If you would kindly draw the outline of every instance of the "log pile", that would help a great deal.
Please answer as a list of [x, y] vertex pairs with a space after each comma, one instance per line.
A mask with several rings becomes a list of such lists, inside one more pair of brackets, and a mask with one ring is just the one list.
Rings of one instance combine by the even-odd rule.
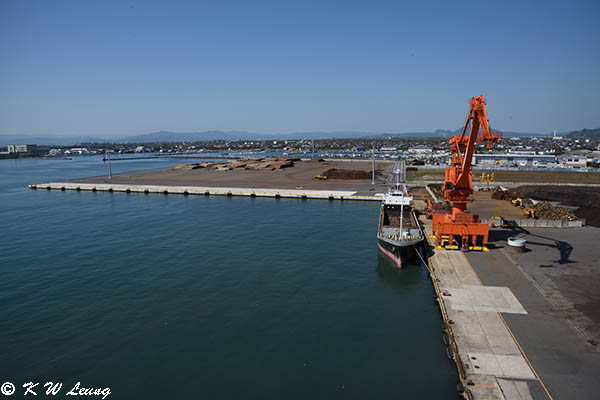
[[[353, 180], [372, 179], [372, 171], [362, 170], [355, 170], [337, 169], [333, 168], [325, 171], [320, 174], [323, 176], [325, 176], [329, 179]], [[376, 176], [380, 175], [382, 171], [376, 170], [375, 172]]]
[[440, 201], [444, 199], [444, 191], [442, 190], [443, 184], [429, 184], [428, 186], [430, 189]]
[[521, 197], [523, 206], [528, 209], [533, 208], [536, 219], [561, 220], [574, 221], [579, 219], [572, 210], [564, 207], [557, 206], [545, 201], [539, 201], [534, 205], [531, 199], [521, 193], [517, 190], [503, 190], [499, 188], [492, 194], [492, 199], [510, 201]]
[[188, 163], [175, 165], [175, 166], [171, 168], [174, 170], [192, 170], [196, 169], [205, 168], [212, 163], [205, 162], [203, 163]]
[[174, 170], [191, 170], [205, 168], [208, 170], [222, 171], [239, 170], [276, 170], [293, 167], [295, 162], [300, 160], [296, 158], [256, 158], [252, 159], [246, 159], [227, 162], [214, 162], [192, 163], [180, 164], [173, 167]]
[[536, 218], [540, 219], [561, 220], [574, 221], [579, 219], [573, 212], [572, 210], [562, 207], [556, 206], [550, 203], [546, 202], [539, 202], [534, 205], [535, 214]]
[[402, 220], [402, 225], [404, 227], [413, 227], [413, 224], [410, 216], [407, 212], [408, 215], [404, 214], [402, 219], [400, 217], [400, 215], [398, 214], [390, 215], [389, 218], [389, 226], [398, 227], [400, 227], [401, 223], [401, 221]]

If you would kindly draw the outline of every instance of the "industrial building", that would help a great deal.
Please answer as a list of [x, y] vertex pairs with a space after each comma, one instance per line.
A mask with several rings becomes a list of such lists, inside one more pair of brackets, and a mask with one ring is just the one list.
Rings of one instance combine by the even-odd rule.
[[549, 154], [534, 154], [527, 152], [519, 152], [517, 153], [500, 153], [478, 154], [474, 154], [473, 159], [473, 164], [480, 166], [484, 166], [488, 165], [493, 166], [520, 167], [557, 167], [558, 165], [556, 156]]

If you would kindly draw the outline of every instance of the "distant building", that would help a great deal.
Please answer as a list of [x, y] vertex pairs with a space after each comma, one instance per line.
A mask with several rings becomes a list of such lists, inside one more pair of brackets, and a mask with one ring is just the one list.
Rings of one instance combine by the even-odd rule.
[[473, 164], [480, 166], [499, 166], [508, 167], [512, 166], [531, 167], [556, 167], [557, 163], [556, 156], [547, 154], [541, 155], [533, 154], [527, 151], [522, 152], [506, 153], [473, 154]]
[[9, 145], [8, 144], [7, 149], [9, 153], [31, 153], [36, 151], [38, 147], [34, 144], [21, 144], [19, 145]]
[[354, 152], [361, 152], [365, 151], [365, 147], [363, 146], [356, 146], [352, 147], [351, 151]]
[[80, 155], [89, 154], [89, 152], [87, 148], [81, 147], [75, 147], [77, 148], [72, 148], [64, 152], [65, 155]]
[[600, 162], [600, 151], [595, 151], [588, 154], [587, 155], [587, 162], [590, 163], [599, 164]]
[[380, 152], [397, 152], [397, 147], [393, 146], [389, 146], [387, 147], [382, 147], [380, 148]]
[[553, 135], [552, 139], [555, 140], [561, 140], [564, 138], [561, 136], [557, 136], [556, 131], [555, 129]]
[[587, 156], [580, 154], [566, 154], [561, 157], [561, 164], [568, 168], [587, 168]]
[[422, 155], [428, 154], [432, 154], [432, 152], [433, 152], [431, 148], [424, 146], [415, 146], [417, 147], [410, 148], [408, 149], [408, 153], [415, 154], [424, 154]]
[[537, 151], [532, 149], [520, 149], [516, 150], [509, 150], [508, 153], [510, 155], [536, 155], [537, 153]]

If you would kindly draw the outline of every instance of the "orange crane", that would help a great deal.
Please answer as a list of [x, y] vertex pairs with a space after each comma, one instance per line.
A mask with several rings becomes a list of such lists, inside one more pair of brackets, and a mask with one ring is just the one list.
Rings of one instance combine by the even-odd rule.
[[448, 240], [447, 249], [478, 250], [486, 250], [489, 228], [488, 224], [481, 223], [478, 216], [466, 210], [468, 203], [473, 202], [471, 197], [473, 193], [471, 163], [476, 144], [485, 144], [487, 148], [491, 148], [495, 142], [501, 143], [502, 132], [491, 133], [483, 96], [479, 96], [471, 99], [469, 113], [461, 135], [449, 139], [452, 155], [451, 163], [446, 168], [445, 180], [443, 188], [444, 194], [445, 210], [436, 211], [430, 210], [432, 217], [432, 230], [438, 246], [442, 246], [444, 240]]

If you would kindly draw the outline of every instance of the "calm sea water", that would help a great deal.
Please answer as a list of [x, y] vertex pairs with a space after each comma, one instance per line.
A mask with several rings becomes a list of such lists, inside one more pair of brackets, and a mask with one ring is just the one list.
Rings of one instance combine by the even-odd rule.
[[[21, 399], [25, 381], [39, 382], [38, 397], [44, 398], [43, 385], [46, 381], [63, 382], [63, 395], [79, 380], [84, 387], [110, 388], [112, 399], [206, 398], [211, 399], [403, 398], [456, 399], [456, 367], [447, 359], [441, 336], [441, 320], [424, 267], [413, 264], [398, 272], [378, 254], [375, 239], [378, 203], [218, 197], [46, 191], [28, 191], [26, 184], [103, 174], [106, 168], [97, 156], [71, 160], [0, 160], [0, 194], [2, 233], [0, 244], [0, 380], [13, 382]], [[143, 160], [113, 163], [114, 173], [174, 165], [182, 160]]]

